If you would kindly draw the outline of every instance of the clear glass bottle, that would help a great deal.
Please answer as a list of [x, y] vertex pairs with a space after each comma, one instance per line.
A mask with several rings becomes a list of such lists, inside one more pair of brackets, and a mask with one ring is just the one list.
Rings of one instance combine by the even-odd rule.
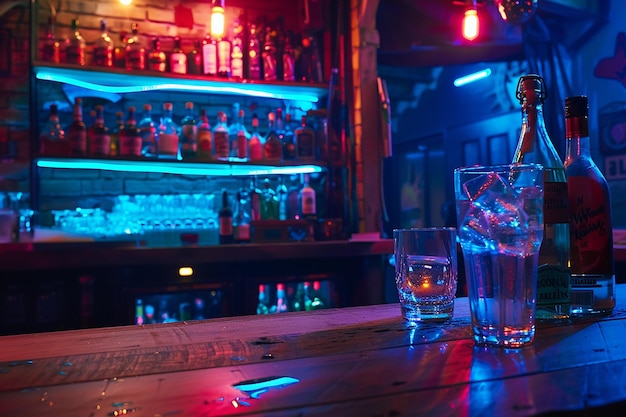
[[228, 160], [230, 155], [230, 147], [228, 130], [226, 114], [220, 110], [217, 115], [217, 124], [213, 131], [213, 137], [215, 149], [215, 157], [220, 160]]
[[543, 117], [543, 104], [546, 94], [543, 80], [540, 76], [532, 74], [520, 77], [517, 89], [517, 97], [522, 105], [522, 123], [520, 136], [512, 163], [538, 163], [544, 167], [544, 234], [539, 253], [537, 280], [536, 318], [540, 320], [561, 320], [570, 318], [572, 302], [569, 262], [570, 238], [567, 181], [563, 164], [548, 134]]
[[174, 47], [170, 55], [170, 70], [172, 73], [183, 74], [187, 74], [187, 56], [182, 49], [181, 44], [181, 38], [177, 36], [174, 39]]
[[141, 132], [137, 125], [136, 116], [136, 108], [133, 106], [129, 106], [127, 113], [127, 117], [123, 127], [120, 132], [119, 137], [118, 151], [120, 156], [130, 156], [137, 157], [141, 156], [142, 146], [142, 139]]
[[132, 23], [131, 28], [131, 36], [127, 39], [126, 46], [126, 52], [125, 57], [127, 70], [144, 70], [146, 66], [145, 59], [146, 61], [146, 52], [144, 47], [141, 42], [138, 34], [139, 28], [137, 23]]
[[96, 115], [93, 123], [89, 128], [88, 133], [89, 147], [91, 156], [109, 156], [111, 149], [111, 139], [109, 130], [105, 124], [104, 119], [104, 107], [100, 105], [95, 106]]
[[49, 117], [48, 126], [41, 138], [41, 148], [40, 150], [43, 155], [52, 156], [66, 156], [69, 152], [69, 147], [65, 136], [65, 132], [60, 125], [58, 113], [58, 106], [55, 104], [51, 104], [49, 110]]
[[248, 146], [251, 135], [247, 130], [244, 122], [245, 112], [242, 108], [238, 112], [237, 124], [236, 145], [236, 157], [241, 160], [248, 160], [249, 150]]
[[303, 162], [307, 162], [314, 161], [316, 158], [315, 152], [316, 136], [315, 130], [307, 124], [307, 118], [304, 114], [301, 119], [301, 126], [294, 130], [296, 153], [296, 160]]
[[258, 116], [254, 113], [252, 119], [252, 133], [251, 133], [248, 147], [249, 153], [249, 161], [259, 161], [263, 160], [264, 152], [264, 148], [263, 139], [259, 132], [258, 127], [259, 123]]
[[230, 119], [231, 123], [228, 127], [229, 135], [230, 157], [237, 157], [237, 133], [239, 128], [238, 125], [238, 113], [240, 109], [240, 103], [236, 102], [232, 104]]
[[198, 125], [197, 130], [197, 143], [198, 141], [197, 155], [198, 159], [206, 161], [213, 159], [213, 136], [209, 119], [207, 114], [206, 109], [201, 109], [200, 112]]
[[270, 112], [268, 115], [268, 131], [265, 137], [264, 142], [264, 159], [267, 161], [279, 162], [282, 161], [282, 143], [276, 130], [275, 121], [276, 116], [274, 112]]
[[87, 127], [83, 120], [82, 102], [81, 98], [75, 98], [73, 120], [68, 129], [68, 138], [70, 149], [71, 156], [87, 156]]
[[591, 156], [588, 123], [588, 100], [586, 96], [566, 97], [565, 104], [566, 148], [565, 170], [568, 184], [570, 219], [570, 240], [572, 303], [572, 315], [607, 315], [612, 313], [616, 303], [615, 286], [615, 273], [613, 249], [613, 234], [611, 210], [611, 196], [607, 181]]
[[68, 43], [65, 50], [66, 52], [66, 62], [69, 64], [79, 65], [83, 66], [86, 64], [85, 57], [85, 49], [86, 43], [79, 30], [79, 23], [78, 19], [73, 19], [71, 23], [71, 30], [72, 34], [69, 38]]
[[163, 106], [163, 113], [158, 130], [157, 139], [157, 152], [159, 158], [172, 159], [179, 159], [179, 144], [178, 127], [172, 118], [173, 110], [173, 106], [171, 102], [166, 102]]
[[148, 53], [148, 57], [147, 62], [148, 70], [160, 72], [165, 72], [167, 65], [167, 60], [166, 53], [161, 49], [160, 38], [156, 37], [152, 39], [152, 49]]
[[114, 44], [107, 31], [106, 21], [102, 19], [100, 25], [101, 36], [96, 39], [93, 52], [94, 65], [104, 67], [113, 67], [114, 63]]
[[262, 75], [262, 67], [261, 63], [262, 57], [259, 36], [259, 31], [256, 25], [252, 24], [249, 27], [248, 36], [249, 34], [248, 51], [247, 64], [244, 68], [244, 77], [253, 80], [260, 80]]
[[257, 188], [256, 183], [256, 176], [251, 178], [249, 194], [250, 198], [250, 211], [251, 221], [256, 221], [261, 220], [261, 201], [262, 195], [261, 190]]
[[142, 148], [141, 155], [147, 157], [152, 157], [156, 156], [156, 127], [152, 117], [152, 104], [144, 104], [143, 109], [143, 114], [138, 126], [140, 130], [142, 141]]
[[245, 208], [245, 201], [242, 199], [241, 192], [237, 192], [235, 203], [235, 209], [233, 215], [233, 220], [234, 242], [237, 243], [246, 243], [250, 242], [250, 225], [251, 219], [248, 213]]
[[52, 16], [48, 18], [48, 28], [46, 36], [42, 43], [40, 56], [42, 61], [56, 64], [60, 63], [60, 43], [58, 39], [56, 39], [55, 28], [55, 17]]
[[286, 113], [285, 117], [282, 142], [283, 142], [283, 159], [292, 161], [296, 159], [296, 152], [295, 139], [294, 132], [292, 128], [291, 115], [290, 113]]
[[222, 208], [218, 211], [219, 229], [219, 244], [229, 244], [234, 242], [233, 225], [233, 213], [230, 207], [228, 199], [228, 192], [225, 190], [223, 190], [222, 195]]
[[110, 140], [111, 145], [110, 156], [117, 156], [119, 153], [120, 135], [124, 128], [124, 114], [122, 111], [118, 111], [114, 114], [116, 115], [116, 120], [114, 128], [110, 131], [111, 142]]
[[227, 78], [231, 76], [231, 43], [228, 39], [224, 38], [220, 38], [217, 42], [217, 51], [218, 57], [217, 61], [218, 65], [218, 75], [221, 77]]
[[195, 117], [194, 110], [194, 103], [190, 102], [185, 102], [186, 114], [181, 121], [181, 153], [183, 159], [192, 159], [197, 156], [198, 144], [198, 122]]
[[243, 41], [244, 43], [243, 34], [243, 27], [240, 23], [240, 19], [237, 19], [234, 24], [233, 31], [231, 46], [231, 77], [234, 79], [242, 79], [244, 75], [243, 71], [244, 65], [244, 54]]
[[292, 36], [285, 37], [282, 55], [283, 71], [283, 81], [295, 81], [295, 51], [293, 47], [292, 40]]

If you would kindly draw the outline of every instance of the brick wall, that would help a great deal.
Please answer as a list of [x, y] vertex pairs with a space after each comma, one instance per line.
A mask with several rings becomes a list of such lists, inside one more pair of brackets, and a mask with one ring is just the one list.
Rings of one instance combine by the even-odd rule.
[[[72, 118], [72, 105], [74, 97], [83, 97], [84, 112], [87, 123], [89, 110], [97, 104], [105, 104], [105, 122], [110, 127], [114, 127], [115, 113], [131, 106], [141, 109], [144, 103], [152, 103], [154, 119], [158, 118], [163, 103], [167, 101], [174, 103], [174, 120], [179, 122], [183, 115], [185, 101], [192, 101], [199, 107], [206, 108], [214, 125], [216, 112], [220, 110], [230, 115], [233, 104], [236, 100], [247, 113], [249, 126], [251, 113], [259, 114], [261, 127], [266, 126], [265, 117], [269, 111], [292, 104], [284, 102], [244, 97], [157, 92], [134, 94], [123, 96], [93, 94], [52, 83], [37, 82], [34, 109], [38, 124], [31, 127], [29, 121], [29, 11], [27, 7], [17, 6], [0, 17], [0, 29], [10, 32], [10, 64], [6, 74], [1, 74], [0, 93], [0, 155], [4, 162], [0, 168], [0, 190], [18, 189], [29, 191], [29, 149], [31, 141], [45, 125], [48, 117], [47, 110], [52, 102], [58, 104], [61, 124], [68, 127]], [[60, 1], [51, 0], [35, 3], [38, 21], [32, 23], [38, 30], [39, 41], [45, 35], [49, 15], [56, 13], [56, 37], [63, 40], [70, 35], [71, 21], [78, 17], [81, 33], [87, 42], [87, 63], [91, 60], [91, 47], [99, 34], [100, 19], [106, 19], [111, 36], [118, 44], [120, 32], [129, 31], [132, 22], [138, 22], [142, 40], [147, 47], [152, 36], [159, 36], [164, 51], [172, 49], [174, 36], [181, 36], [183, 49], [190, 50], [195, 39], [201, 39], [208, 29], [210, 1], [204, 0], [185, 0], [172, 2], [159, 0], [133, 0], [132, 6], [122, 6], [118, 0], [100, 0]], [[191, 192], [218, 193], [223, 188], [234, 190], [242, 186], [242, 179], [193, 177], [161, 174], [117, 173], [100, 171], [43, 169], [39, 171], [40, 205], [42, 210], [97, 206], [108, 207], [113, 198], [121, 194], [137, 194]], [[262, 2], [250, 0], [230, 0], [226, 2], [227, 23], [244, 11], [250, 21], [264, 18], [274, 20], [282, 16], [288, 30], [302, 31], [302, 1], [267, 0]], [[289, 109], [295, 121], [306, 109], [293, 107]]]

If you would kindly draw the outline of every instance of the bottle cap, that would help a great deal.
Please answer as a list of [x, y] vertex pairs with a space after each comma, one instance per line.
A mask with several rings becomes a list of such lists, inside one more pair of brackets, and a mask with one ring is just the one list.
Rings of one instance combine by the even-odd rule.
[[588, 100], [586, 96], [574, 96], [572, 97], [567, 97], [565, 100], [565, 118], [580, 117], [588, 117]]
[[534, 74], [531, 74], [520, 77], [518, 84], [516, 93], [516, 97], [520, 102], [520, 104], [523, 104], [525, 99], [527, 98], [528, 92], [534, 91], [538, 99], [542, 102], [547, 97], [547, 93], [544, 87], [544, 82], [541, 76]]

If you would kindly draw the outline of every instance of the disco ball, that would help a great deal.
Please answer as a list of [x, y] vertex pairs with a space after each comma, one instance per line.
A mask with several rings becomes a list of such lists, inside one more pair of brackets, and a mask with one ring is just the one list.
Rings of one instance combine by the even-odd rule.
[[511, 24], [521, 24], [526, 22], [535, 14], [537, 7], [537, 0], [495, 0], [495, 4], [503, 20]]

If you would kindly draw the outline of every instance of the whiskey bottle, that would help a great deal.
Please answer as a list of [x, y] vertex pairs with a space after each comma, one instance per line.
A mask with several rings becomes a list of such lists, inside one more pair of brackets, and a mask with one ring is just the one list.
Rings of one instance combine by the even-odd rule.
[[75, 98], [73, 120], [68, 129], [68, 138], [71, 156], [87, 156], [87, 128], [83, 120], [82, 103], [82, 98]]
[[52, 156], [67, 156], [69, 153], [69, 145], [65, 136], [65, 132], [62, 128], [59, 122], [58, 109], [57, 104], [51, 104], [49, 110], [49, 116], [48, 127], [44, 134], [42, 135], [40, 144], [41, 148], [40, 150], [43, 155]]
[[119, 137], [118, 152], [120, 156], [132, 156], [137, 157], [141, 156], [142, 144], [142, 138], [140, 129], [137, 127], [136, 116], [136, 109], [134, 106], [130, 106], [127, 113], [127, 117], [123, 127], [120, 132]]
[[228, 39], [224, 38], [220, 38], [217, 42], [217, 52], [218, 76], [228, 78], [231, 76], [231, 43]]
[[69, 64], [79, 65], [83, 66], [86, 64], [85, 59], [85, 47], [86, 43], [79, 30], [79, 23], [78, 19], [73, 19], [71, 25], [71, 30], [72, 32], [65, 50], [66, 52], [66, 62]]
[[96, 113], [94, 122], [90, 127], [88, 131], [89, 149], [89, 154], [92, 156], [109, 156], [111, 148], [111, 140], [110, 133], [104, 122], [104, 109], [102, 105], [97, 105], [95, 108]]
[[300, 193], [300, 207], [301, 211], [300, 214], [302, 219], [315, 220], [317, 212], [316, 209], [316, 193], [314, 188], [310, 186], [310, 181], [309, 174], [303, 174], [303, 187]]
[[139, 127], [142, 141], [142, 148], [141, 155], [147, 157], [152, 157], [156, 156], [156, 127], [152, 117], [152, 106], [149, 104], [144, 104], [143, 109], [143, 114], [138, 126]]
[[256, 25], [252, 24], [249, 28], [249, 37], [248, 48], [247, 67], [244, 67], [244, 77], [253, 80], [260, 80], [262, 75], [261, 63], [262, 57], [259, 36], [259, 31]]
[[275, 119], [276, 117], [274, 112], [270, 112], [268, 115], [268, 131], [265, 137], [264, 144], [264, 159], [267, 161], [280, 162], [282, 159], [282, 143], [276, 130], [275, 125]]
[[233, 213], [229, 205], [228, 198], [228, 192], [225, 190], [223, 190], [222, 195], [222, 208], [218, 211], [219, 227], [219, 244], [228, 244], [233, 243], [234, 239], [233, 228]]
[[116, 115], [116, 120], [114, 128], [110, 132], [111, 141], [111, 145], [110, 156], [117, 156], [119, 153], [120, 135], [124, 128], [124, 115], [123, 111], [118, 111], [114, 114]]
[[236, 157], [241, 160], [246, 160], [249, 154], [249, 150], [248, 146], [250, 138], [250, 134], [247, 130], [244, 123], [245, 112], [242, 108], [238, 112], [237, 124], [236, 143]]
[[101, 35], [96, 40], [93, 52], [94, 65], [104, 67], [113, 67], [114, 63], [114, 44], [107, 31], [106, 22], [105, 20], [101, 20], [100, 27]]
[[263, 160], [264, 149], [263, 140], [259, 132], [258, 127], [259, 122], [258, 117], [255, 112], [252, 118], [252, 132], [250, 136], [248, 148], [249, 152], [249, 161], [259, 161]]
[[185, 102], [186, 114], [181, 121], [181, 150], [182, 158], [185, 159], [195, 158], [197, 156], [198, 144], [198, 124], [194, 114], [194, 104], [191, 102]]
[[152, 71], [162, 72], [166, 72], [166, 56], [165, 52], [161, 49], [160, 38], [156, 37], [152, 39], [152, 48], [148, 54], [148, 69]]
[[213, 131], [213, 137], [215, 149], [215, 157], [220, 160], [228, 160], [230, 155], [230, 147], [227, 123], [226, 120], [226, 114], [220, 110], [217, 115], [217, 124]]
[[201, 49], [200, 42], [196, 40], [193, 47], [187, 54], [187, 74], [198, 75], [202, 74], [202, 55], [200, 51]]
[[217, 75], [217, 44], [215, 40], [208, 33], [204, 39], [202, 43], [202, 61], [203, 63], [202, 74], [207, 75], [213, 76]]
[[157, 152], [159, 158], [172, 159], [179, 159], [179, 142], [178, 129], [172, 118], [173, 106], [171, 102], [166, 102], [163, 106], [163, 113], [159, 127], [157, 137]]
[[307, 123], [307, 117], [302, 115], [301, 122], [301, 126], [294, 130], [295, 137], [296, 159], [303, 162], [314, 161], [316, 157], [315, 153], [316, 135], [315, 131]]
[[197, 143], [198, 141], [197, 155], [198, 159], [205, 161], [212, 160], [213, 158], [213, 151], [212, 147], [213, 137], [210, 123], [205, 109], [201, 109], [199, 119], [197, 130]]
[[183, 74], [187, 74], [187, 55], [183, 51], [181, 45], [181, 38], [177, 36], [174, 40], [174, 47], [170, 55], [170, 70], [172, 73]]
[[565, 104], [566, 148], [565, 170], [568, 186], [570, 218], [570, 239], [572, 306], [572, 314], [578, 316], [611, 314], [615, 305], [615, 275], [613, 253], [613, 236], [611, 212], [611, 196], [607, 181], [591, 157], [588, 123], [588, 101], [586, 96], [566, 97]]
[[131, 28], [131, 35], [128, 39], [126, 45], [126, 52], [125, 57], [127, 70], [145, 70], [145, 58], [146, 53], [145, 49], [140, 41], [138, 33], [138, 23], [132, 23]]
[[568, 319], [571, 313], [572, 299], [570, 279], [569, 259], [570, 243], [568, 199], [568, 187], [563, 164], [548, 134], [543, 117], [543, 103], [546, 96], [543, 78], [533, 74], [520, 77], [517, 89], [517, 97], [522, 105], [522, 123], [520, 136], [512, 163], [538, 163], [544, 167], [544, 233], [539, 255], [537, 282], [536, 318], [542, 320], [559, 320]]
[[48, 28], [46, 36], [42, 44], [41, 49], [41, 60], [48, 63], [53, 63], [57, 64], [60, 63], [60, 42], [56, 39], [55, 30], [55, 17], [50, 16], [48, 20]]

